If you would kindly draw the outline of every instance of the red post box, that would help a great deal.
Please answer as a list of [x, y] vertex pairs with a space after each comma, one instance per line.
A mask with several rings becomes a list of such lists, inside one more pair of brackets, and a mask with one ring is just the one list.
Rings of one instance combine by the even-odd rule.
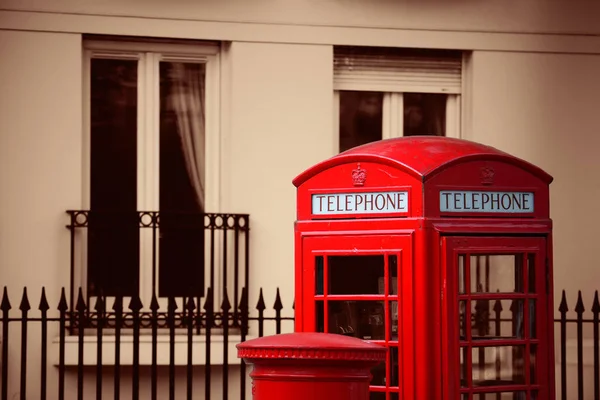
[[246, 363], [254, 365], [250, 375], [252, 379], [252, 394], [254, 400], [368, 400], [369, 396], [370, 368], [384, 360], [387, 349], [385, 347], [342, 335], [319, 333], [291, 333], [254, 339], [237, 345], [239, 358], [243, 358]]
[[374, 367], [370, 398], [380, 400], [554, 399], [553, 301], [551, 236], [552, 226], [549, 216], [549, 188], [552, 178], [538, 167], [496, 149], [464, 140], [439, 137], [407, 137], [376, 142], [352, 149], [316, 165], [294, 179], [297, 190], [297, 215], [295, 245], [296, 314], [295, 331], [300, 332], [327, 332], [353, 336], [382, 344], [389, 349], [385, 365]]

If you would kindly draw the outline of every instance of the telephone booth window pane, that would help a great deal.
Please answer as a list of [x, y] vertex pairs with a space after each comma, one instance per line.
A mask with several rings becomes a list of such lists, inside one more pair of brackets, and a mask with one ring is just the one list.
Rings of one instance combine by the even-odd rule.
[[461, 294], [465, 293], [465, 257], [462, 255], [460, 255], [458, 261], [458, 267], [459, 265], [458, 273], [458, 277], [459, 293]]
[[484, 339], [488, 340], [493, 339], [524, 338], [524, 300], [520, 299], [514, 300], [502, 300], [476, 300], [471, 302], [472, 306], [471, 312], [473, 324], [472, 327], [472, 336], [473, 340], [480, 339]]
[[524, 293], [524, 279], [522, 257], [513, 255], [472, 255], [470, 259], [470, 285], [471, 293]]
[[383, 284], [384, 274], [384, 255], [361, 255], [359, 256], [328, 256], [328, 270], [329, 294], [335, 295], [368, 294], [380, 294], [380, 283]]
[[[389, 283], [388, 290], [390, 295], [398, 295], [398, 281], [397, 277], [398, 273], [398, 264], [396, 255], [389, 255], [388, 258], [388, 271]], [[381, 287], [379, 289], [379, 294], [384, 294], [384, 293]], [[379, 279], [383, 282], [383, 277]]]
[[391, 341], [397, 341], [398, 339], [398, 330], [399, 332], [398, 323], [398, 302], [396, 301], [391, 301], [390, 303], [389, 301], [390, 309], [390, 321], [391, 325], [390, 332], [391, 333], [390, 338]]
[[537, 384], [537, 368], [536, 364], [537, 346], [535, 345], [531, 345], [530, 354], [529, 367], [530, 379], [530, 383], [533, 384]]
[[370, 396], [369, 399], [372, 400], [386, 400], [386, 393], [384, 392], [370, 392]]
[[531, 293], [535, 293], [537, 292], [536, 287], [536, 276], [535, 259], [535, 255], [533, 254], [528, 254], [528, 287], [528, 292]]
[[364, 340], [385, 340], [385, 322], [384, 301], [328, 301], [328, 308], [329, 319], [328, 324], [328, 332], [357, 337]]
[[399, 387], [399, 354], [398, 347], [389, 347], [390, 361], [390, 386], [395, 387]]
[[525, 350], [525, 346], [498, 346], [494, 347], [488, 347], [474, 348], [471, 354], [473, 387], [477, 387], [510, 385], [517, 385], [525, 383], [524, 359]]
[[468, 355], [468, 348], [463, 348], [461, 349], [459, 359], [460, 357], [460, 386], [463, 387], [469, 387], [468, 379], [469, 373], [469, 367], [467, 363]]
[[390, 393], [390, 400], [399, 400], [399, 394], [394, 392]]
[[466, 306], [467, 302], [465, 301], [460, 301], [459, 304], [459, 337], [461, 341], [467, 340], [467, 324], [470, 324], [469, 318], [466, 314]]
[[372, 379], [370, 383], [370, 385], [375, 386], [386, 386], [386, 364], [387, 363], [383, 362], [376, 365], [376, 366], [371, 369]]
[[318, 295], [323, 295], [324, 275], [324, 261], [323, 256], [317, 256], [315, 259], [315, 293]]
[[529, 301], [528, 299], [529, 309], [529, 337], [532, 338], [537, 338], [536, 319], [537, 321], [536, 314], [536, 301], [532, 299], [530, 299]]
[[322, 301], [315, 301], [316, 331], [319, 332], [324, 332], [324, 302]]

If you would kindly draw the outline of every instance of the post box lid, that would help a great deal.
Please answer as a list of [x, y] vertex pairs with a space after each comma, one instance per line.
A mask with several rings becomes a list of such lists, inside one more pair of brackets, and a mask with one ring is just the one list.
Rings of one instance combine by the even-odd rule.
[[298, 187], [315, 175], [334, 166], [351, 162], [371, 162], [385, 164], [400, 169], [424, 182], [434, 174], [457, 163], [476, 160], [499, 160], [514, 165], [535, 175], [548, 184], [552, 182], [552, 177], [540, 168], [526, 161], [499, 150], [493, 147], [462, 139], [431, 136], [410, 136], [376, 141], [350, 149], [313, 166], [299, 175], [293, 180], [293, 184]]
[[312, 332], [295, 332], [297, 333], [282, 334], [258, 338], [237, 344], [238, 358], [271, 359], [281, 358], [292, 359], [350, 360], [363, 361], [383, 361], [388, 348], [356, 338], [335, 334]]

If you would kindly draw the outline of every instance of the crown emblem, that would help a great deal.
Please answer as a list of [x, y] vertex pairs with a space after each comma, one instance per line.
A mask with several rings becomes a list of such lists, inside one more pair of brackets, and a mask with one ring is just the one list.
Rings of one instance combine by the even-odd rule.
[[494, 183], [494, 179], [495, 173], [494, 169], [491, 167], [482, 167], [480, 171], [481, 173], [480, 177], [481, 179], [481, 183], [484, 185], [490, 185]]
[[360, 167], [360, 163], [357, 163], [357, 168], [352, 171], [352, 177], [354, 185], [355, 186], [363, 186], [366, 180], [367, 174], [367, 170], [363, 169]]

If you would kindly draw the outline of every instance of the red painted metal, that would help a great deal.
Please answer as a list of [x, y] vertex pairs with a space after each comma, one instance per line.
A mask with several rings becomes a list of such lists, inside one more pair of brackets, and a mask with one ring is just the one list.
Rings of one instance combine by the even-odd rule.
[[[294, 179], [297, 190], [297, 217], [295, 238], [296, 332], [323, 331], [357, 336], [389, 347], [385, 370], [375, 370], [370, 390], [372, 399], [475, 399], [477, 393], [503, 393], [516, 390], [515, 399], [554, 399], [554, 361], [552, 317], [552, 260], [551, 241], [552, 223], [549, 217], [549, 185], [553, 178], [536, 166], [494, 148], [463, 140], [434, 137], [410, 137], [380, 141], [358, 147], [315, 165]], [[391, 208], [358, 207], [358, 201], [371, 201], [375, 192], [406, 192], [406, 208], [399, 208], [400, 197], [389, 197]], [[367, 315], [368, 321], [354, 329], [346, 325], [347, 315]], [[485, 363], [492, 357], [498, 358], [504, 369], [498, 373]], [[460, 338], [460, 317], [470, 321], [468, 335]], [[473, 260], [473, 274], [464, 270], [465, 259]], [[472, 292], [459, 293], [459, 285], [474, 285]], [[501, 286], [503, 290], [488, 292], [484, 287]], [[526, 291], [521, 288], [529, 280], [536, 283]], [[498, 205], [504, 200], [514, 202], [511, 207]], [[479, 207], [483, 198], [488, 202], [488, 208]], [[472, 368], [465, 373], [461, 383], [461, 370]], [[507, 370], [515, 376], [506, 380]], [[512, 278], [513, 288], [505, 285]], [[490, 333], [495, 330], [501, 334], [496, 337]], [[489, 198], [497, 203], [489, 207]], [[534, 372], [522, 372], [529, 366]], [[381, 322], [384, 328], [373, 328]]]
[[288, 400], [369, 400], [370, 369], [385, 359], [387, 348], [351, 337], [320, 333], [291, 333], [254, 339], [237, 345], [239, 358], [243, 358], [245, 362], [254, 366], [250, 375], [252, 379], [252, 395], [254, 400], [278, 400], [284, 398]]

